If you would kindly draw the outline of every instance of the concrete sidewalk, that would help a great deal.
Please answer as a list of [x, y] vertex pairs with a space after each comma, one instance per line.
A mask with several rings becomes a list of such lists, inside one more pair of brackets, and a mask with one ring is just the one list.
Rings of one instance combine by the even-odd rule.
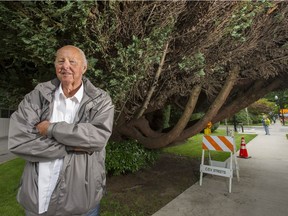
[[259, 135], [246, 145], [248, 153], [251, 158], [247, 159], [238, 158], [238, 162], [240, 167], [240, 181], [238, 182], [236, 177], [233, 178], [232, 189], [232, 193], [228, 193], [228, 187], [229, 179], [223, 177], [207, 175], [203, 178], [203, 182], [201, 188], [198, 182], [193, 185], [153, 215], [154, 216], [246, 216], [288, 216], [288, 142], [285, 135], [288, 134], [288, 126], [281, 126], [279, 122], [270, 126], [270, 136], [264, 134], [264, 129], [255, 131]]
[[10, 160], [16, 158], [17, 156], [13, 154], [8, 151], [8, 138], [7, 136], [5, 137], [0, 137], [0, 164]]

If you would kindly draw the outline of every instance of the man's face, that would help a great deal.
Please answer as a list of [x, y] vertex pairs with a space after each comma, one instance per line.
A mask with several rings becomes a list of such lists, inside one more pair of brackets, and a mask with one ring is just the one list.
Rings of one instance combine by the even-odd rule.
[[86, 66], [84, 62], [84, 58], [83, 57], [78, 49], [72, 46], [66, 46], [60, 49], [59, 49], [56, 56], [55, 63], [56, 74], [58, 78], [62, 83], [65, 87], [66, 84], [67, 86], [72, 84], [77, 86], [81, 84], [82, 80], [82, 76], [85, 72], [86, 70]]

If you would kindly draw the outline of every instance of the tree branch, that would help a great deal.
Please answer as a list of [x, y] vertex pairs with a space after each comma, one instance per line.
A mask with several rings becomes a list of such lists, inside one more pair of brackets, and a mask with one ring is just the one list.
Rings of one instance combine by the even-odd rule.
[[162, 70], [164, 63], [167, 52], [168, 51], [169, 41], [168, 41], [165, 46], [159, 66], [154, 78], [152, 85], [148, 92], [145, 100], [142, 107], [141, 108], [139, 112], [136, 117], [136, 119], [139, 119], [144, 113], [148, 106], [152, 96], [154, 92], [158, 82], [158, 80], [162, 71]]

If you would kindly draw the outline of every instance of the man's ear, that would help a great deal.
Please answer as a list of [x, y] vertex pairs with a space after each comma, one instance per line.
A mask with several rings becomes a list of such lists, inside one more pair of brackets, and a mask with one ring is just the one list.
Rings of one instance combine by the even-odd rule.
[[87, 69], [87, 65], [85, 65], [83, 66], [83, 70], [82, 74], [84, 74], [85, 73]]

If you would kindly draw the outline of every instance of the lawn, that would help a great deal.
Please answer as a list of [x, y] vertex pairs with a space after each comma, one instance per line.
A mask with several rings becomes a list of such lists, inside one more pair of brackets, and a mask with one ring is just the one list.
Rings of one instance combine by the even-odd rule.
[[24, 212], [22, 208], [17, 202], [16, 199], [17, 189], [18, 191], [19, 180], [21, 176], [24, 167], [25, 161], [22, 159], [19, 158], [12, 160], [2, 164], [0, 164], [0, 192], [1, 196], [0, 197], [0, 215], [7, 216], [19, 216], [24, 215]]

